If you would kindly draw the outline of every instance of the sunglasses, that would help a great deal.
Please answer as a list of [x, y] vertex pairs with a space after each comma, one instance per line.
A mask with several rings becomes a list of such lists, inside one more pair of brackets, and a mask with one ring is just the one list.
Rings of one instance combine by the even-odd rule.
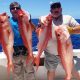
[[60, 8], [61, 8], [61, 4], [59, 3], [55, 3], [51, 5], [51, 9]]
[[22, 8], [19, 7], [13, 7], [9, 9], [12, 10], [16, 10], [14, 9], [18, 10]]

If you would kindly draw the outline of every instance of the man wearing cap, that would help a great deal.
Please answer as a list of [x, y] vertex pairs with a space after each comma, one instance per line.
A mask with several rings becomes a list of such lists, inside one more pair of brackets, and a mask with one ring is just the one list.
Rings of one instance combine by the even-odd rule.
[[[13, 76], [13, 80], [35, 80], [34, 70], [33, 65], [31, 60], [30, 63], [26, 64], [26, 56], [28, 52], [24, 45], [23, 46], [23, 42], [19, 31], [19, 28], [17, 16], [17, 11], [21, 9], [21, 5], [17, 2], [12, 2], [9, 7], [10, 9], [10, 11], [12, 15], [13, 16], [9, 18], [11, 19], [9, 19], [14, 33], [14, 46], [13, 61], [14, 67]], [[27, 12], [26, 12], [28, 16], [28, 20], [31, 21], [30, 18], [30, 14]]]
[[[57, 26], [65, 26], [63, 25], [67, 26], [71, 26], [68, 28], [70, 33], [80, 33], [80, 29], [79, 31], [80, 27], [79, 23], [71, 16], [69, 15], [64, 15], [62, 14], [62, 10], [61, 3], [59, 2], [53, 2], [50, 6], [50, 10], [52, 18], [52, 38], [54, 39], [50, 39], [48, 42], [46, 49], [44, 50], [45, 56], [44, 62], [45, 66], [47, 69], [47, 76], [48, 80], [53, 80], [55, 76], [55, 71], [57, 67], [57, 66], [60, 62], [60, 58], [57, 51], [57, 40], [55, 34], [54, 28]], [[71, 73], [66, 75], [68, 76], [64, 79], [67, 80], [71, 80]], [[49, 20], [45, 19], [47, 20], [43, 21], [45, 25], [46, 22], [47, 24]], [[71, 27], [73, 28], [70, 28]]]

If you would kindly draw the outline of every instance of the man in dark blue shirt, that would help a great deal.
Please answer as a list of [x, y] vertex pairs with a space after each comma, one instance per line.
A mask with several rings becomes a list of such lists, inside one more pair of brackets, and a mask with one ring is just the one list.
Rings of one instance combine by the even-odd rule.
[[[34, 70], [33, 65], [31, 60], [30, 63], [26, 64], [26, 58], [25, 54], [26, 56], [28, 52], [26, 48], [23, 44], [23, 41], [20, 34], [19, 29], [17, 17], [17, 11], [21, 9], [21, 5], [20, 4], [16, 2], [12, 2], [10, 5], [10, 11], [12, 15], [13, 16], [9, 18], [11, 19], [9, 19], [14, 33], [14, 50], [13, 57], [14, 71], [13, 70], [14, 75], [13, 76], [14, 80], [35, 80]], [[30, 20], [30, 14], [28, 12], [25, 13], [29, 14], [28, 16], [28, 20]]]

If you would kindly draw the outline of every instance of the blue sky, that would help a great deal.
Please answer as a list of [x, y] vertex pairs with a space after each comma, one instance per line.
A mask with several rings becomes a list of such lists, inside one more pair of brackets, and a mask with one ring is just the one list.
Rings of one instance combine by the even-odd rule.
[[32, 16], [32, 18], [37, 18], [43, 15], [45, 15], [49, 13], [50, 7], [50, 2], [53, 1], [60, 1], [62, 3], [63, 13], [63, 14], [67, 14], [72, 16], [77, 19], [77, 18], [80, 19], [80, 0], [0, 0], [0, 13], [7, 12], [9, 16], [10, 15], [11, 16], [10, 12], [9, 11], [9, 4], [14, 1], [16, 1], [20, 3], [23, 9], [29, 12]]

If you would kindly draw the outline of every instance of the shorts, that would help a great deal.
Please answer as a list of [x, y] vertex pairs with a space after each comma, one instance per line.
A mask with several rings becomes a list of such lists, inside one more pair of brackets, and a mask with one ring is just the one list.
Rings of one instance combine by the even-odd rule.
[[54, 55], [49, 53], [45, 51], [44, 50], [45, 57], [44, 61], [44, 65], [47, 69], [48, 70], [52, 70], [50, 71], [55, 70], [56, 70], [57, 67], [59, 63], [61, 63], [60, 57], [58, 55]]
[[14, 68], [13, 75], [13, 79], [11, 80], [35, 80], [36, 79], [35, 76], [35, 72], [33, 64], [33, 60], [30, 60], [28, 64], [26, 64], [26, 56], [21, 55], [17, 57], [15, 56], [14, 55], [13, 62]]
[[80, 72], [80, 58], [79, 58], [76, 56], [74, 56], [74, 69], [79, 72]]

